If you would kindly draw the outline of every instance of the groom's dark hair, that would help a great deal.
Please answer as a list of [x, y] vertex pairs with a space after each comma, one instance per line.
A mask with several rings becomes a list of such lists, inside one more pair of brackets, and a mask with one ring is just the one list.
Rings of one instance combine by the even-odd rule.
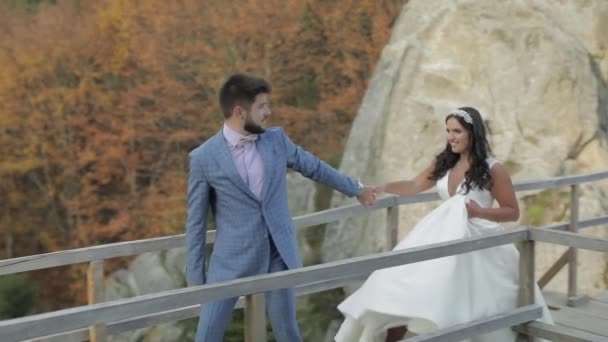
[[271, 85], [265, 80], [258, 77], [242, 73], [238, 73], [232, 75], [225, 81], [220, 90], [219, 99], [221, 109], [225, 118], [229, 118], [231, 115], [234, 107], [239, 106], [249, 109], [254, 101], [256, 96], [262, 93], [270, 94], [271, 90]]

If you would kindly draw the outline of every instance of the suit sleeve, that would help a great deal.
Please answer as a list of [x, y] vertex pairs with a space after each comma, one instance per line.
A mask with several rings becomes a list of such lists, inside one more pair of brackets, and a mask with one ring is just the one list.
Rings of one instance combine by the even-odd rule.
[[326, 185], [344, 194], [349, 197], [353, 197], [359, 195], [359, 187], [357, 181], [341, 173], [309, 152], [303, 149], [299, 146], [293, 143], [285, 133], [283, 129], [280, 129], [282, 139], [284, 144], [287, 160], [287, 166], [297, 171], [306, 177]]
[[207, 223], [209, 208], [209, 197], [210, 187], [204, 175], [202, 168], [194, 157], [190, 154], [190, 167], [188, 184], [186, 242], [187, 263], [186, 270], [188, 284], [195, 285], [200, 285], [205, 283], [205, 269], [206, 239]]

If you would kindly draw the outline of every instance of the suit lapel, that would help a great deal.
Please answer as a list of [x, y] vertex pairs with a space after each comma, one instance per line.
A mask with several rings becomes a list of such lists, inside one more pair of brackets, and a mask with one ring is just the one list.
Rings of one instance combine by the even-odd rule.
[[221, 129], [214, 137], [216, 146], [213, 150], [218, 152], [214, 156], [218, 162], [220, 166], [225, 172], [231, 181], [240, 189], [245, 193], [251, 197], [257, 200], [257, 198], [245, 183], [239, 173], [236, 167], [227, 143], [224, 137]]

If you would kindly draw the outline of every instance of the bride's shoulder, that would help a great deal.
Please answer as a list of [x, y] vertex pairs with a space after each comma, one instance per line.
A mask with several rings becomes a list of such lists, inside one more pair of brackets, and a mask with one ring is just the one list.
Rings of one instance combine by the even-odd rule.
[[510, 178], [509, 172], [503, 164], [498, 160], [492, 157], [487, 157], [486, 162], [488, 166], [488, 170], [492, 177], [498, 179], [505, 179]]
[[492, 167], [500, 163], [499, 160], [498, 160], [491, 156], [490, 156], [486, 158], [486, 164], [487, 164], [489, 169], [490, 169], [494, 168]]

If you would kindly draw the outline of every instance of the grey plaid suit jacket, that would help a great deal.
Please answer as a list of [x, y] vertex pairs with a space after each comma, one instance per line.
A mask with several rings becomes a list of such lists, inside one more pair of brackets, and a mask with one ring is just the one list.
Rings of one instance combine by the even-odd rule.
[[[268, 272], [264, 265], [268, 264], [270, 252], [269, 237], [273, 240], [280, 255], [289, 269], [301, 267], [302, 263], [296, 239], [295, 230], [288, 207], [286, 180], [287, 167], [293, 169], [305, 176], [339, 191], [350, 197], [356, 196], [360, 190], [357, 181], [344, 175], [295, 144], [287, 137], [282, 128], [269, 128], [256, 140], [256, 147], [262, 158], [264, 167], [264, 181], [261, 199], [257, 199], [241, 178], [235, 166], [227, 143], [221, 130], [216, 134], [190, 153], [190, 164], [188, 192], [186, 239], [187, 261], [187, 281], [191, 284], [201, 284], [229, 280]], [[210, 260], [208, 274], [205, 274], [206, 238], [209, 211], [213, 213], [217, 234]]]

